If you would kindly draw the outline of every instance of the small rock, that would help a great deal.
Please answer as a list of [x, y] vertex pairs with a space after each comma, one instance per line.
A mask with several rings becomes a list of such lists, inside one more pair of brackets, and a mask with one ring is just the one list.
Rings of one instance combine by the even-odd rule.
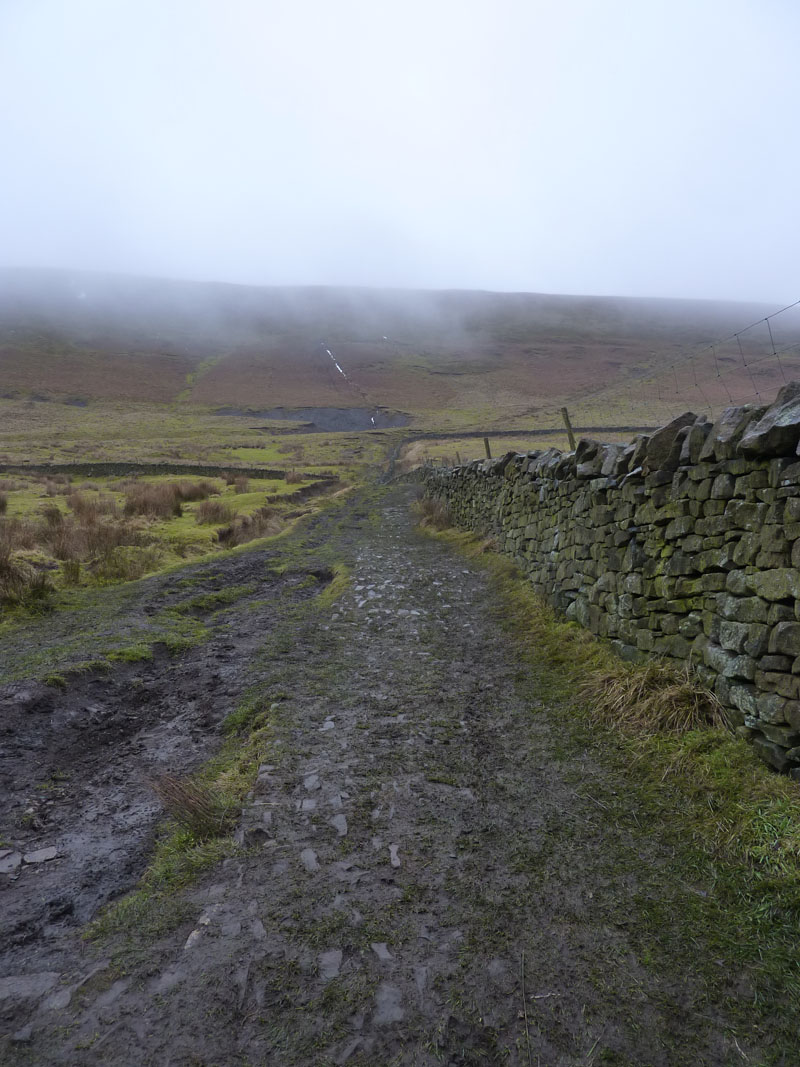
[[257, 825], [249, 828], [244, 831], [243, 840], [246, 847], [250, 848], [263, 846], [271, 842], [274, 843], [274, 839], [270, 839], [269, 833], [266, 827]]
[[387, 947], [386, 943], [371, 943], [371, 947], [380, 961], [387, 961], [393, 958]]
[[375, 998], [376, 1009], [373, 1021], [376, 1026], [386, 1025], [402, 1021], [404, 1017], [401, 994], [398, 988], [388, 983], [382, 983], [378, 988]]
[[11, 1038], [12, 1043], [21, 1044], [30, 1042], [33, 1030], [32, 1025], [28, 1024], [14, 1033]]
[[266, 938], [266, 930], [262, 922], [259, 918], [254, 918], [250, 924], [250, 931], [253, 937], [258, 940], [262, 940]]
[[324, 732], [332, 730], [335, 728], [335, 722], [331, 719], [327, 719], [320, 728], [320, 732]]
[[309, 847], [300, 852], [300, 858], [301, 862], [307, 871], [311, 873], [317, 871], [319, 868], [319, 863], [315, 851]]
[[22, 855], [18, 852], [6, 852], [5, 856], [0, 859], [0, 874], [8, 874], [12, 873], [18, 869], [22, 862]]
[[306, 798], [301, 801], [300, 808], [301, 812], [307, 812], [315, 810], [317, 806], [317, 801], [312, 798]]
[[196, 929], [191, 932], [184, 945], [184, 951], [194, 947], [202, 936], [202, 929]]
[[346, 836], [348, 832], [348, 826], [346, 816], [342, 814], [337, 814], [330, 819], [330, 823], [336, 830], [339, 836], [342, 837]]
[[398, 847], [396, 844], [392, 844], [389, 846], [390, 858], [390, 862], [392, 867], [399, 868], [401, 864], [398, 854]]
[[24, 855], [23, 857], [25, 864], [35, 864], [49, 861], [55, 858], [58, 854], [57, 847], [51, 846]]
[[43, 1006], [45, 1010], [60, 1010], [68, 1006], [71, 1000], [72, 995], [70, 989], [62, 989], [53, 994], [44, 1001]]
[[341, 950], [335, 949], [320, 954], [319, 959], [319, 969], [320, 977], [325, 981], [331, 980], [339, 975], [343, 954]]
[[304, 788], [308, 791], [314, 791], [320, 788], [320, 782], [319, 777], [316, 773], [312, 773], [304, 779]]

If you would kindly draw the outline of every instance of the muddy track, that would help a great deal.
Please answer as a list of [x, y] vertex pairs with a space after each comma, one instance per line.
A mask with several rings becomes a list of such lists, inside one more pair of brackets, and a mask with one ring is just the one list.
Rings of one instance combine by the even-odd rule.
[[[754, 996], [747, 976], [728, 972], [715, 993], [681, 964], [656, 969], [642, 949], [638, 899], [689, 893], [671, 867], [672, 853], [650, 827], [635, 833], [612, 821], [593, 799], [606, 774], [582, 743], [570, 743], [562, 710], [542, 700], [538, 675], [519, 660], [484, 572], [411, 527], [408, 487], [390, 489], [378, 503], [358, 498], [306, 528], [300, 547], [309, 566], [319, 553], [346, 561], [352, 582], [330, 610], [309, 600], [284, 616], [275, 609], [256, 627], [233, 609], [228, 632], [175, 664], [154, 660], [136, 713], [154, 716], [141, 737], [124, 724], [115, 758], [87, 775], [143, 774], [136, 738], [171, 767], [170, 736], [199, 759], [243, 675], [257, 673], [282, 694], [271, 757], [261, 767], [237, 832], [242, 849], [182, 896], [190, 918], [130, 959], [107, 963], [119, 945], [90, 950], [79, 943], [80, 901], [69, 915], [54, 915], [10, 952], [0, 983], [0, 1001], [8, 1062], [23, 1064], [332, 1067], [536, 1065], [717, 1065], [760, 1060], [770, 1041], [758, 1028], [745, 1035], [728, 1024], [730, 1004]], [[119, 840], [132, 848], [143, 817], [120, 829]], [[97, 679], [64, 694], [80, 708]], [[137, 673], [133, 668], [114, 679], [121, 697]], [[83, 798], [74, 805], [74, 827], [86, 827]], [[50, 876], [24, 869], [28, 885]], [[53, 722], [54, 710], [24, 712]], [[50, 744], [59, 745], [66, 730], [53, 728]], [[687, 958], [703, 950], [699, 931]]]
[[[0, 834], [5, 842], [7, 876], [0, 880], [0, 939], [6, 971], [24, 970], [34, 954], [45, 961], [48, 969], [68, 965], [76, 931], [109, 899], [131, 886], [143, 871], [162, 809], [147, 781], [162, 774], [182, 774], [193, 769], [218, 746], [220, 723], [234, 710], [249, 679], [248, 660], [287, 608], [320, 591], [329, 575], [299, 571], [281, 577], [268, 572], [265, 552], [253, 552], [186, 569], [178, 576], [144, 583], [140, 611], [145, 615], [184, 605], [195, 615], [206, 616], [212, 635], [204, 645], [172, 658], [163, 646], [155, 645], [153, 659], [73, 676], [65, 690], [33, 681], [0, 686], [0, 795], [3, 801]], [[226, 611], [205, 598], [231, 586], [252, 590]], [[36, 855], [57, 856], [36, 862]]]

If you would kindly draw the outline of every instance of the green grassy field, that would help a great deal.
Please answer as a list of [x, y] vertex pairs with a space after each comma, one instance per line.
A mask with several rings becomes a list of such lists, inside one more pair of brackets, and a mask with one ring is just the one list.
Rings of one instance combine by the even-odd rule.
[[[63, 589], [130, 581], [251, 541], [277, 535], [303, 515], [314, 509], [325, 494], [343, 489], [348, 483], [333, 479], [319, 479], [300, 472], [289, 472], [282, 478], [255, 477], [231, 472], [225, 477], [198, 478], [166, 476], [88, 477], [53, 476], [33, 472], [0, 478], [0, 601], [6, 610], [52, 607], [52, 596]], [[321, 490], [318, 497], [307, 501], [304, 494], [312, 488]]]

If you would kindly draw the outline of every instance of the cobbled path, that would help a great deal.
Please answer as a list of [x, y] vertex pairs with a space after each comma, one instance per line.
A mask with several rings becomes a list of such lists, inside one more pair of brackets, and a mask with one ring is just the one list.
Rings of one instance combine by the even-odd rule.
[[[407, 489], [398, 488], [371, 511], [356, 512], [340, 548], [351, 569], [351, 583], [331, 609], [305, 607], [266, 641], [253, 668], [270, 681], [279, 728], [270, 761], [262, 766], [238, 831], [243, 849], [187, 894], [194, 918], [135, 961], [100, 972], [58, 1010], [44, 1000], [33, 1017], [30, 1039], [11, 1048], [20, 1063], [196, 1065], [526, 1065], [734, 1063], [738, 1054], [715, 1024], [691, 975], [658, 975], [639, 958], [630, 914], [640, 875], [661, 863], [658, 843], [605, 825], [603, 809], [591, 802], [592, 782], [600, 772], [585, 751], [564, 750], [558, 714], [538, 698], [536, 677], [517, 660], [484, 571], [413, 528]], [[81, 966], [88, 975], [97, 962], [87, 957]]]

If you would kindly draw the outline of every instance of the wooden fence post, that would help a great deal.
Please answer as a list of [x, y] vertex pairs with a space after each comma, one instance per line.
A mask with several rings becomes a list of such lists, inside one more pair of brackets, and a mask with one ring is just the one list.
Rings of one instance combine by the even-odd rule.
[[566, 429], [571, 452], [576, 450], [576, 443], [574, 434], [566, 405], [560, 409]]

